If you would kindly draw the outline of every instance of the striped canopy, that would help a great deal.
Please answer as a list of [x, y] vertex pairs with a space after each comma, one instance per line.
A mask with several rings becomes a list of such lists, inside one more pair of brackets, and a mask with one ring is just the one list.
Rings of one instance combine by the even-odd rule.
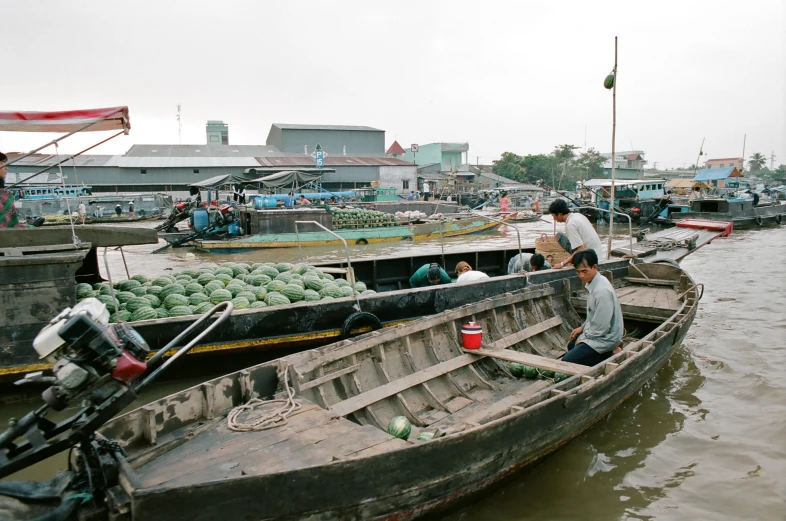
[[[53, 112], [34, 112], [0, 111], [0, 131], [31, 132], [61, 132], [90, 131], [122, 130], [127, 135], [130, 129], [130, 123], [128, 107], [119, 107]], [[91, 126], [83, 129], [87, 125]]]

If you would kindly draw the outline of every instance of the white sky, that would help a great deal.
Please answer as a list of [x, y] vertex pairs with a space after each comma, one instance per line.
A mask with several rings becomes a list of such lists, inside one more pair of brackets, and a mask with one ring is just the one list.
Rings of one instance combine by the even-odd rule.
[[[92, 153], [122, 153], [135, 143], [178, 143], [177, 104], [182, 104], [182, 143], [204, 144], [206, 119], [223, 119], [229, 126], [231, 144], [264, 144], [272, 122], [367, 125], [384, 129], [388, 146], [395, 138], [404, 146], [440, 141], [469, 141], [471, 162], [489, 163], [506, 150], [522, 154], [549, 153], [557, 143], [585, 144], [604, 152], [611, 149], [611, 95], [601, 84], [613, 65], [614, 35], [619, 36], [619, 70], [617, 106], [617, 149], [643, 149], [651, 166], [676, 167], [694, 163], [703, 137], [709, 157], [739, 156], [747, 133], [746, 158], [755, 152], [776, 156], [775, 164], [786, 163], [786, 9], [784, 0], [615, 2], [603, 1], [339, 1], [69, 0], [0, 0], [0, 55], [3, 61], [0, 110], [60, 110], [129, 105], [132, 133], [96, 149]], [[1, 132], [0, 151], [22, 151], [44, 143], [48, 136]], [[102, 133], [67, 139], [60, 152], [75, 152], [102, 139]]]

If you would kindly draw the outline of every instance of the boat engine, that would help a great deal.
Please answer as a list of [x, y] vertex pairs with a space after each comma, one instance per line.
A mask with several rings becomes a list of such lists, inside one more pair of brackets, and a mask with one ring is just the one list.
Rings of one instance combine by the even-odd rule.
[[52, 320], [35, 338], [33, 346], [42, 359], [53, 364], [52, 371], [54, 376], [46, 379], [39, 373], [28, 375], [22, 382], [34, 380], [47, 381], [54, 383], [42, 393], [42, 399], [54, 410], [59, 411], [78, 399], [94, 404], [101, 403], [121, 388], [126, 387], [147, 370], [146, 359], [149, 349], [147, 344], [135, 330], [126, 324], [108, 324], [109, 315], [105, 305], [96, 299], [90, 298], [82, 301], [72, 308], [67, 308]]

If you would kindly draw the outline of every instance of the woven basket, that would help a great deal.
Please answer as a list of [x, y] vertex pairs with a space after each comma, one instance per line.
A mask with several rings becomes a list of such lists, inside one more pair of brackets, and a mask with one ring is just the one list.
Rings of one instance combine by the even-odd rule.
[[551, 265], [562, 262], [569, 257], [569, 253], [564, 250], [557, 240], [555, 236], [544, 234], [535, 240], [535, 248], [536, 252], [544, 256]]

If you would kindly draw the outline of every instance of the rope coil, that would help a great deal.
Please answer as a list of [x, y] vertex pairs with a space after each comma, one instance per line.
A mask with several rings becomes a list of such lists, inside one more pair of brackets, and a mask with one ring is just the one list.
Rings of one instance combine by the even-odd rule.
[[[249, 432], [260, 431], [282, 426], [287, 424], [289, 416], [297, 414], [302, 408], [302, 403], [295, 399], [295, 391], [289, 384], [288, 372], [289, 365], [277, 374], [279, 379], [283, 383], [287, 398], [264, 400], [253, 397], [245, 403], [232, 409], [227, 416], [227, 425], [229, 429], [238, 432]], [[282, 404], [279, 408], [271, 412], [254, 417], [249, 416], [244, 420], [240, 420], [240, 416], [244, 413], [268, 407], [278, 403]]]

